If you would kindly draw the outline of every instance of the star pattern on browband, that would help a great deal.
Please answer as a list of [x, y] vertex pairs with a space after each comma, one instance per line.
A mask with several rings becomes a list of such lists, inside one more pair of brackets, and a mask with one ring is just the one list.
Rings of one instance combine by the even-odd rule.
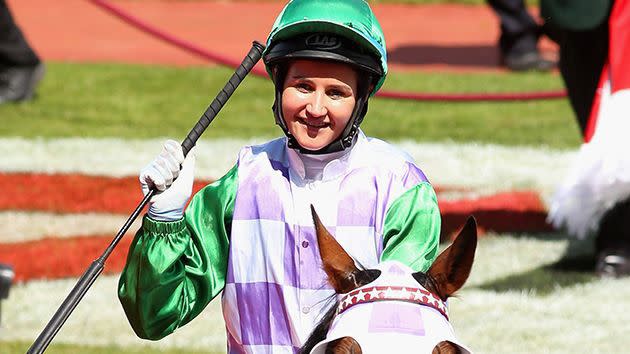
[[337, 310], [339, 315], [354, 305], [383, 301], [403, 301], [433, 308], [439, 312], [448, 320], [448, 312], [445, 303], [430, 292], [422, 288], [412, 287], [390, 286], [375, 286], [371, 287], [367, 287], [355, 290], [342, 296]]

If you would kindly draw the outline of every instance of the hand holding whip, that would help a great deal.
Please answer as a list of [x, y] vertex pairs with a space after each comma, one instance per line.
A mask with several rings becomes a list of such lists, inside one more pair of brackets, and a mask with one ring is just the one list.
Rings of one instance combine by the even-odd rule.
[[[99, 258], [95, 260], [83, 274], [40, 334], [29, 349], [27, 354], [39, 354], [44, 352], [54, 337], [94, 282], [103, 270], [105, 262], [114, 249], [154, 194], [156, 189], [151, 189], [145, 196], [130, 216], [107, 248]], [[255, 41], [250, 50], [232, 76], [185, 138], [182, 144], [184, 156], [194, 147], [197, 141], [219, 112], [236, 89], [260, 59], [265, 46]]]

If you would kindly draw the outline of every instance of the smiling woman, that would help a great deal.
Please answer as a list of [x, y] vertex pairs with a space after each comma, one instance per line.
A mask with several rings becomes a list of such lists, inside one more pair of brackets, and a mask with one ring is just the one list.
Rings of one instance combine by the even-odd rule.
[[282, 96], [283, 108], [283, 117], [290, 133], [302, 147], [314, 151], [322, 149], [340, 137], [350, 118], [355, 105], [355, 94], [357, 90], [357, 72], [349, 66], [332, 62], [318, 62], [310, 60], [298, 60], [290, 64], [284, 85]]
[[367, 112], [367, 100], [380, 88], [387, 74], [385, 39], [379, 24], [366, 1], [360, 0], [293, 0], [286, 5], [272, 28], [263, 57], [268, 72], [273, 79], [275, 99], [273, 115], [286, 136], [256, 146], [245, 146], [239, 153], [237, 162], [226, 175], [198, 192], [190, 201], [194, 159], [183, 155], [177, 143], [165, 143], [162, 153], [141, 173], [142, 186], [161, 186], [162, 193], [152, 200], [142, 226], [131, 245], [127, 263], [121, 275], [119, 297], [132, 327], [139, 337], [156, 340], [165, 337], [200, 314], [207, 304], [221, 292], [230, 352], [293, 352], [300, 347], [326, 308], [324, 300], [333, 292], [325, 283], [308, 205], [327, 211], [321, 218], [328, 227], [334, 227], [341, 244], [365, 266], [374, 266], [382, 260], [396, 260], [417, 271], [425, 271], [437, 255], [441, 223], [435, 192], [423, 173], [408, 154], [381, 140], [367, 137], [359, 128]]

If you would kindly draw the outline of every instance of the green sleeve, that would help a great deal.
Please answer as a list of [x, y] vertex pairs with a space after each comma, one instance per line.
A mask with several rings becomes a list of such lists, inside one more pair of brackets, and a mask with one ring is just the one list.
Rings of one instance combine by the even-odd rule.
[[131, 326], [139, 337], [154, 340], [162, 338], [196, 317], [205, 307], [224, 287], [227, 268], [229, 238], [238, 178], [236, 165], [221, 179], [207, 186], [195, 195], [187, 208], [183, 219], [175, 222], [158, 222], [146, 216], [130, 247], [126, 264], [119, 280], [118, 295]]
[[383, 252], [381, 256], [381, 261], [390, 260], [396, 260], [409, 266], [415, 271], [426, 272], [438, 254], [441, 223], [441, 218], [435, 193], [431, 185], [424, 181], [404, 193], [391, 204], [386, 214], [383, 231]]

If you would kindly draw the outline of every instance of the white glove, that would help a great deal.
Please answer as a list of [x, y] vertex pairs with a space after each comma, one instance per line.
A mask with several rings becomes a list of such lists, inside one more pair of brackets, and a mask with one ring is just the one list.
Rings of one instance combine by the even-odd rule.
[[156, 221], [173, 221], [180, 220], [183, 216], [186, 204], [192, 193], [192, 189], [194, 178], [194, 170], [195, 160], [194, 147], [184, 159], [183, 151], [180, 144], [173, 140], [167, 140], [164, 144], [162, 151], [151, 163], [141, 170], [139, 178], [144, 196], [148, 193], [150, 189], [154, 188], [158, 190], [149, 202], [148, 216]]

